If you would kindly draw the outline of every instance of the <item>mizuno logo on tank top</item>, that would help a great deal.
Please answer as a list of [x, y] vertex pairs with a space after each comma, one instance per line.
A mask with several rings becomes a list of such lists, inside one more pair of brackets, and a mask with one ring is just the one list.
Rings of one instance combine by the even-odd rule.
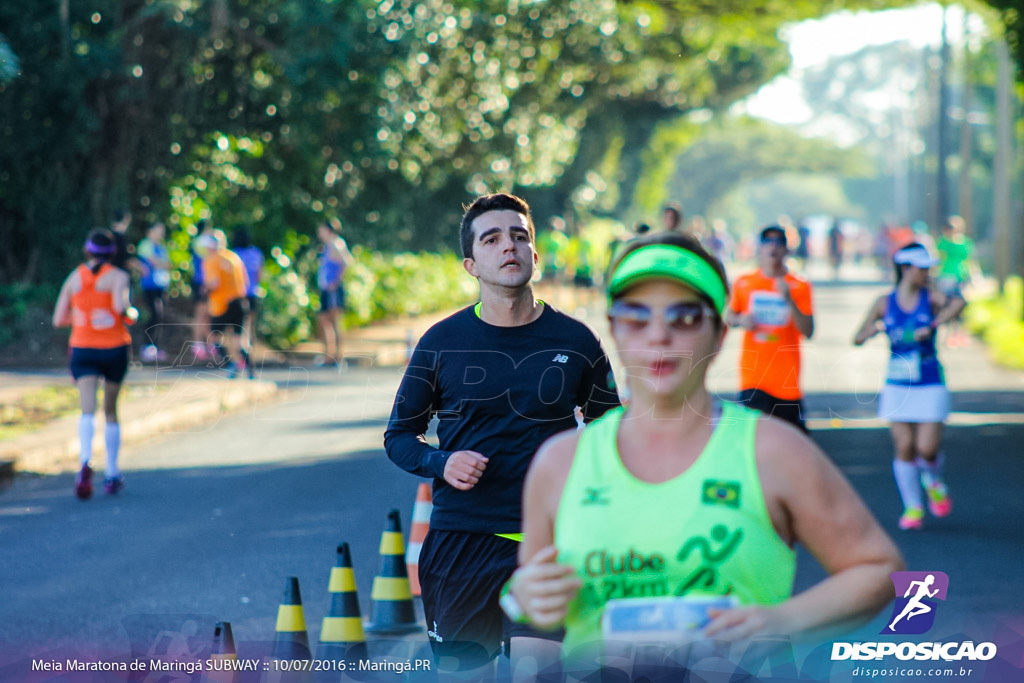
[[701, 598], [729, 596], [742, 605], [780, 603], [790, 595], [795, 569], [795, 553], [776, 533], [766, 506], [755, 459], [755, 437], [758, 421], [756, 412], [734, 403], [723, 403], [720, 419], [703, 451], [684, 472], [662, 483], [649, 483], [636, 478], [624, 465], [617, 447], [617, 433], [624, 409], [615, 409], [583, 429], [556, 515], [554, 537], [560, 561], [574, 567], [583, 587], [569, 606], [565, 650], [601, 639], [600, 621], [608, 600], [673, 596]]

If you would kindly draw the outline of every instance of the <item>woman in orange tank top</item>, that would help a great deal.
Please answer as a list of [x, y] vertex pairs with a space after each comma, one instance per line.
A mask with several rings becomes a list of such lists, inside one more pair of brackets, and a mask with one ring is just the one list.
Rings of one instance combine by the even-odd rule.
[[90, 465], [95, 427], [94, 416], [97, 406], [97, 392], [101, 376], [104, 381], [104, 397], [106, 460], [104, 488], [108, 494], [117, 493], [123, 486], [124, 480], [118, 468], [120, 430], [117, 414], [117, 402], [122, 382], [127, 371], [131, 342], [127, 326], [137, 320], [137, 312], [129, 303], [130, 280], [126, 272], [111, 265], [110, 260], [117, 248], [110, 230], [101, 229], [90, 232], [84, 248], [86, 261], [72, 272], [64, 282], [53, 315], [54, 327], [70, 326], [72, 330], [69, 345], [69, 367], [79, 391], [82, 414], [79, 423], [80, 451], [80, 470], [76, 478], [75, 492], [80, 499], [88, 499], [92, 493], [92, 470]]

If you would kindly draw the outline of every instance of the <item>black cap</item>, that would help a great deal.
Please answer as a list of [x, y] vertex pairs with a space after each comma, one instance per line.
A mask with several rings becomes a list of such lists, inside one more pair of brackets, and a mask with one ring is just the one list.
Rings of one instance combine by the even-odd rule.
[[779, 225], [770, 225], [763, 228], [760, 232], [759, 240], [763, 241], [772, 233], [778, 233], [779, 237], [786, 238], [786, 232], [784, 228]]

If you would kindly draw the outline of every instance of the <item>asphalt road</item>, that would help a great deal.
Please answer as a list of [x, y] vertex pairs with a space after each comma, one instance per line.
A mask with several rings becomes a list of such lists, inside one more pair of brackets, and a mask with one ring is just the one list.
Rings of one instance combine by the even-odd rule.
[[[128, 487], [114, 498], [99, 493], [86, 503], [73, 498], [73, 476], [19, 476], [0, 498], [0, 680], [24, 680], [35, 661], [146, 659], [172, 650], [199, 659], [208, 654], [215, 622], [230, 621], [241, 658], [265, 654], [274, 638], [275, 620], [288, 576], [299, 578], [310, 641], [316, 645], [321, 619], [329, 612], [328, 578], [339, 542], [349, 542], [364, 618], [371, 612], [370, 587], [380, 565], [378, 547], [389, 509], [397, 508], [405, 525], [410, 521], [418, 479], [397, 469], [383, 456], [382, 432], [400, 376], [399, 368], [364, 368], [343, 373], [299, 367], [264, 373], [288, 390], [282, 403], [256, 407], [186, 432], [163, 436], [125, 450], [122, 461]], [[949, 519], [927, 521], [925, 530], [911, 534], [895, 529], [900, 506], [891, 473], [889, 432], [872, 415], [884, 354], [883, 345], [853, 350], [848, 340], [880, 284], [821, 286], [816, 293], [819, 333], [808, 349], [804, 378], [815, 439], [840, 466], [900, 546], [911, 570], [946, 572], [951, 590], [930, 639], [995, 640], [1002, 650], [996, 663], [1017, 672], [1024, 662], [1024, 572], [1024, 502], [1019, 494], [1024, 473], [1022, 377], [989, 366], [979, 346], [944, 352], [955, 413], [947, 432], [948, 474], [955, 508]], [[421, 632], [404, 640], [384, 639], [370, 643], [377, 655], [410, 659], [425, 654], [426, 636]], [[734, 390], [735, 335], [716, 367], [712, 383], [724, 397]], [[822, 572], [812, 558], [800, 555], [796, 590], [817, 580]], [[880, 615], [865, 632], [877, 634], [886, 615]], [[73, 680], [35, 672], [32, 680]], [[1003, 680], [991, 662], [990, 677], [970, 680]]]

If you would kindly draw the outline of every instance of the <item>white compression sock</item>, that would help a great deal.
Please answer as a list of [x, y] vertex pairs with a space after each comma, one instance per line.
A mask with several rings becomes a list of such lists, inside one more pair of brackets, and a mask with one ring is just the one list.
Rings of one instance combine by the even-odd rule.
[[930, 462], [920, 456], [917, 457], [915, 461], [920, 470], [923, 483], [927, 486], [931, 486], [938, 482], [943, 482], [944, 452], [939, 452], [935, 459]]
[[90, 462], [92, 454], [92, 446], [95, 429], [94, 414], [81, 414], [79, 422], [78, 430], [80, 441], [80, 465], [84, 466]]
[[110, 479], [119, 475], [118, 458], [121, 436], [119, 423], [108, 423], [105, 428], [105, 436], [106, 450], [107, 454], [105, 475]]
[[896, 459], [893, 463], [893, 470], [896, 482], [903, 504], [905, 508], [923, 508], [922, 490], [920, 486], [918, 469], [916, 463], [903, 461]]

